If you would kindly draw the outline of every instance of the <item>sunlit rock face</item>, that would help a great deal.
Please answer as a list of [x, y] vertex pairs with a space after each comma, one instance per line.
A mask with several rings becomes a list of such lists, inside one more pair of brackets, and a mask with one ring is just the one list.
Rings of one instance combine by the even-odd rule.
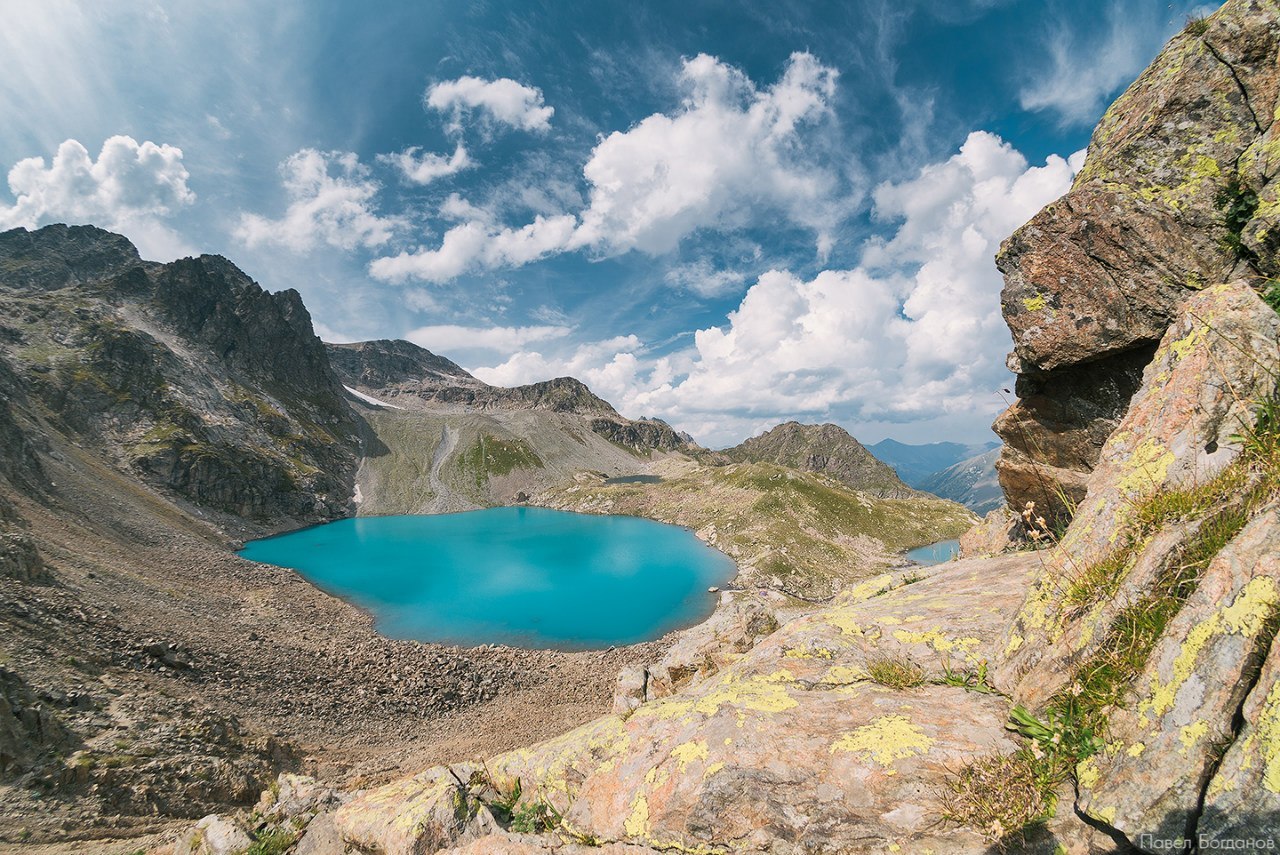
[[1205, 286], [1230, 280], [1274, 275], [1280, 206], [1272, 179], [1280, 165], [1280, 141], [1274, 141], [1280, 23], [1271, 3], [1237, 2], [1180, 34], [1107, 112], [1092, 136], [1088, 157], [1070, 193], [1043, 210], [1004, 243], [996, 262], [1006, 278], [1001, 304], [1015, 344], [1010, 363], [1019, 376], [1016, 402], [993, 426], [1007, 444], [997, 468], [1010, 503], [1017, 508], [1033, 500], [1041, 510], [1057, 516], [1082, 499], [1087, 476], [1139, 385], [1142, 370], [1182, 301]]

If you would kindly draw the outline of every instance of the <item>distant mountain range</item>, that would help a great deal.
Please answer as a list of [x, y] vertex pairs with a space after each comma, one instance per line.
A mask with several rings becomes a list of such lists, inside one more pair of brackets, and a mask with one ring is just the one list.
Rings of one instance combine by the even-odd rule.
[[910, 487], [961, 503], [978, 513], [986, 513], [1003, 505], [1005, 500], [993, 466], [999, 456], [1000, 444], [994, 441], [978, 444], [964, 444], [947, 442], [913, 445], [886, 439], [866, 447], [877, 458], [892, 467], [899, 477]]

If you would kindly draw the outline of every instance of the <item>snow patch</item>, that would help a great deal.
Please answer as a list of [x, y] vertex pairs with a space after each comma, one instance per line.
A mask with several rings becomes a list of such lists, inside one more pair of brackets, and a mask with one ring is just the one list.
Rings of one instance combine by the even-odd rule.
[[342, 387], [348, 392], [362, 401], [375, 406], [394, 409], [403, 410], [404, 408], [399, 406], [390, 404], [360, 392], [357, 390], [345, 385]]

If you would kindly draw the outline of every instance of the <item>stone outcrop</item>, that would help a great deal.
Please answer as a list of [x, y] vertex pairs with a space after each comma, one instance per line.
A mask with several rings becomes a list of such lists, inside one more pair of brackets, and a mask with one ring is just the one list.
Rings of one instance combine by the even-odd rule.
[[910, 657], [931, 677], [962, 671], [996, 655], [1006, 610], [1020, 600], [1040, 561], [1030, 554], [981, 562], [955, 562], [921, 582], [885, 574], [849, 590], [831, 607], [789, 622], [717, 672], [622, 714], [611, 715], [539, 745], [490, 758], [484, 765], [489, 782], [506, 793], [518, 777], [524, 806], [546, 803], [562, 814], [558, 834], [511, 836], [497, 830], [483, 834], [493, 817], [470, 782], [474, 766], [454, 765], [358, 795], [337, 811], [336, 825], [345, 842], [372, 852], [561, 852], [566, 840], [611, 845], [619, 852], [692, 851], [869, 852], [985, 853], [988, 843], [976, 833], [939, 826], [939, 792], [921, 782], [938, 781], [965, 760], [1016, 748], [1004, 725], [1008, 705], [999, 697], [944, 684], [894, 690], [869, 679], [868, 667], [883, 656]]
[[760, 594], [748, 593], [723, 602], [707, 621], [683, 633], [661, 660], [648, 666], [625, 669], [620, 673], [614, 703], [614, 713], [627, 713], [645, 702], [670, 695], [719, 672], [756, 645], [758, 641], [777, 630], [779, 625], [777, 615]]
[[1015, 340], [1011, 364], [1019, 374], [1018, 401], [994, 426], [1007, 444], [998, 468], [1012, 506], [1032, 501], [1050, 515], [1061, 516], [1066, 502], [1078, 502], [1103, 444], [1126, 409], [1143, 364], [1187, 295], [1205, 285], [1269, 271], [1265, 248], [1275, 239], [1274, 212], [1272, 179], [1277, 167], [1271, 130], [1276, 109], [1279, 30], [1273, 5], [1260, 1], [1233, 3], [1178, 35], [1108, 111], [1093, 134], [1086, 161], [1069, 194], [1044, 209], [1005, 242], [996, 261], [1006, 277], [1001, 306]]
[[[1106, 748], [1102, 753], [1083, 762], [1077, 773], [1080, 787], [1079, 806], [1083, 811], [1136, 841], [1143, 833], [1162, 840], [1195, 837], [1201, 799], [1221, 756], [1221, 747], [1235, 741], [1236, 716], [1258, 676], [1258, 669], [1280, 625], [1280, 506], [1274, 506], [1253, 519], [1207, 567], [1194, 592], [1165, 631], [1138, 679], [1130, 702], [1111, 716]], [[1245, 809], [1265, 808], [1260, 802]], [[1269, 792], [1264, 784], [1258, 795]]]
[[791, 421], [777, 426], [734, 447], [719, 453], [729, 460], [736, 462], [766, 462], [827, 475], [856, 490], [885, 498], [907, 498], [920, 495], [902, 482], [892, 468], [878, 460], [844, 429], [834, 424], [806, 425]]
[[36, 697], [24, 680], [8, 669], [0, 668], [0, 780], [12, 778], [45, 765], [56, 754], [67, 752], [75, 746], [76, 740], [54, 713]]
[[1049, 568], [1008, 630], [1008, 658], [1000, 674], [1006, 685], [1024, 685], [1018, 699], [1034, 704], [1050, 697], [1068, 678], [1068, 665], [1102, 642], [1102, 630], [1122, 610], [1142, 596], [1163, 562], [1175, 557], [1188, 531], [1174, 528], [1143, 545], [1113, 595], [1083, 614], [1073, 614], [1064, 600], [1069, 585], [1124, 544], [1128, 521], [1140, 501], [1158, 492], [1208, 482], [1241, 452], [1241, 436], [1254, 424], [1256, 403], [1275, 394], [1280, 374], [1280, 317], [1245, 284], [1213, 286], [1191, 296], [1182, 306], [1145, 373], [1145, 382], [1119, 427], [1109, 439], [1088, 482], [1088, 495], [1057, 549], [1046, 561]]
[[991, 511], [976, 525], [959, 538], [959, 555], [963, 558], [969, 558], [998, 555], [1011, 551], [1026, 544], [1024, 521], [1021, 516], [1008, 509], [999, 509]]

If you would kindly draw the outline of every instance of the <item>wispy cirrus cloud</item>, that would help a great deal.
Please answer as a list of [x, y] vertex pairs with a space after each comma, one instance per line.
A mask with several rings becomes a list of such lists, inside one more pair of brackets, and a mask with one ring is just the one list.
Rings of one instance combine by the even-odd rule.
[[1047, 110], [1056, 114], [1061, 125], [1086, 125], [1097, 121], [1110, 100], [1141, 71], [1157, 48], [1171, 35], [1174, 29], [1163, 17], [1165, 10], [1158, 4], [1144, 6], [1117, 0], [1111, 0], [1102, 19], [1102, 32], [1084, 36], [1079, 29], [1080, 22], [1072, 17], [1062, 17], [1050, 25], [1042, 42], [1043, 58], [1036, 63], [1040, 71], [1032, 73], [1019, 93], [1019, 104], [1026, 110]]

